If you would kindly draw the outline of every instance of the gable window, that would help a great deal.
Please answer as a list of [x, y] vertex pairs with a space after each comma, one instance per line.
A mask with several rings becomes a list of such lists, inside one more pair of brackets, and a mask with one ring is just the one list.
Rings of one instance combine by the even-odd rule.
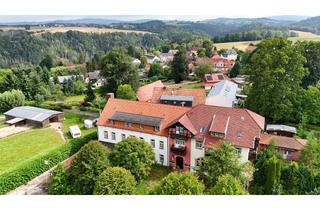
[[143, 130], [144, 130], [144, 125], [142, 124], [140, 124], [140, 129]]
[[176, 126], [176, 134], [182, 134], [184, 130], [184, 127], [180, 126]]
[[160, 128], [158, 127], [160, 126], [155, 126], [154, 129], [154, 131], [158, 132]]
[[237, 131], [237, 136], [239, 139], [242, 135], [240, 131]]
[[112, 140], [116, 141], [114, 140], [116, 140], [116, 136], [115, 132], [110, 133], [112, 134]]
[[123, 140], [125, 140], [126, 139], [126, 135], [125, 134], [121, 134], [122, 141]]
[[196, 141], [196, 149], [202, 149], [203, 145], [203, 142], [201, 141]]
[[132, 123], [128, 122], [125, 122], [125, 127], [127, 128], [131, 128], [132, 127]]
[[104, 131], [104, 138], [107, 139], [108, 139], [108, 131]]
[[152, 139], [150, 141], [152, 147], [155, 148], [155, 141], [156, 140]]
[[159, 161], [162, 166], [164, 162], [164, 155], [160, 154], [159, 157]]
[[164, 142], [162, 141], [160, 141], [159, 145], [159, 149], [164, 149]]

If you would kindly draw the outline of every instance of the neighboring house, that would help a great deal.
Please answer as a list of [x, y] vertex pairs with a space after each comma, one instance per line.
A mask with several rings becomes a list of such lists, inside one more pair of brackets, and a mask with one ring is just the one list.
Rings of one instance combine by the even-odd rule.
[[98, 129], [98, 140], [112, 145], [120, 142], [130, 136], [134, 136], [151, 144], [154, 150], [156, 162], [169, 167], [169, 161], [168, 157], [169, 153], [168, 146], [168, 124], [182, 115], [190, 109], [186, 107], [174, 106], [159, 104], [110, 98], [107, 103], [97, 123]]
[[232, 81], [236, 83], [239, 87], [239, 88], [243, 88], [243, 87], [246, 83], [246, 78], [249, 76], [245, 75], [238, 75], [238, 76], [231, 79]]
[[169, 125], [169, 145], [170, 149], [169, 158], [171, 167], [182, 170], [194, 170], [195, 167], [200, 164], [205, 155], [205, 152], [213, 146], [218, 147], [223, 140], [229, 142], [236, 147], [242, 162], [248, 161], [251, 152], [255, 152], [255, 143], [260, 136], [264, 128], [265, 121], [263, 117], [247, 109], [241, 109], [221, 107], [202, 105], [198, 105], [171, 123]]
[[226, 59], [229, 60], [234, 60], [234, 61], [236, 60], [238, 55], [236, 51], [237, 50], [232, 49], [227, 49], [223, 54], [222, 52], [221, 57]]
[[132, 63], [134, 64], [132, 65], [138, 66], [142, 63], [141, 62], [138, 58], [133, 58]]
[[163, 63], [168, 64], [168, 63], [172, 62], [174, 58], [174, 54], [168, 53], [161, 53], [159, 57], [162, 64]]
[[57, 76], [57, 79], [60, 85], [62, 85], [68, 81], [68, 80], [76, 78], [76, 75], [68, 75], [66, 76]]
[[154, 62], [160, 62], [161, 61], [159, 57], [154, 55], [155, 54], [149, 53], [145, 55], [147, 59], [147, 63], [152, 64]]
[[229, 72], [233, 67], [235, 63], [233, 60], [229, 60], [221, 57], [218, 55], [214, 55], [210, 58], [206, 57], [198, 58], [197, 57], [196, 64], [209, 64], [212, 66], [212, 70], [215, 71], [225, 73]]
[[50, 122], [57, 122], [62, 121], [63, 117], [63, 112], [40, 108], [29, 106], [19, 106], [21, 107], [16, 107], [4, 113], [6, 119], [6, 123], [12, 125], [22, 125], [20, 124], [26, 125], [42, 127], [48, 126]]
[[272, 134], [281, 136], [294, 137], [292, 136], [296, 135], [297, 131], [295, 127], [291, 126], [284, 125], [280, 124], [268, 124], [266, 127], [266, 131], [268, 134]]
[[90, 82], [88, 81], [90, 81], [93, 87], [101, 87], [105, 85], [105, 79], [100, 75], [101, 71], [99, 70], [95, 70], [97, 71], [89, 72], [87, 73], [86, 76], [85, 82], [88, 83]]
[[206, 90], [210, 90], [213, 85], [219, 82], [226, 80], [230, 80], [231, 79], [224, 74], [222, 73], [213, 73], [211, 74], [205, 74], [203, 80], [203, 82], [201, 83], [203, 87], [205, 87]]
[[218, 106], [225, 107], [234, 107], [235, 104], [237, 104], [237, 97], [236, 99], [237, 92], [237, 88], [238, 88], [237, 84], [227, 80], [223, 80], [213, 85], [208, 95], [207, 95], [205, 104], [208, 105]]
[[300, 153], [303, 147], [307, 144], [307, 140], [291, 137], [281, 136], [266, 134], [261, 134], [261, 139], [259, 143], [259, 147], [258, 151], [263, 149], [273, 141], [278, 151], [282, 153], [284, 159], [297, 161], [299, 159]]
[[195, 106], [199, 104], [205, 104], [206, 94], [204, 89], [186, 89], [162, 87], [154, 87], [151, 102], [154, 103], [158, 103], [174, 105], [183, 106], [188, 106], [190, 107]]
[[163, 82], [162, 84], [161, 80], [159, 80], [154, 82], [140, 87], [137, 91], [137, 100], [139, 101], [150, 102], [152, 99], [153, 93], [153, 89], [156, 87], [160, 87], [160, 88], [164, 87]]

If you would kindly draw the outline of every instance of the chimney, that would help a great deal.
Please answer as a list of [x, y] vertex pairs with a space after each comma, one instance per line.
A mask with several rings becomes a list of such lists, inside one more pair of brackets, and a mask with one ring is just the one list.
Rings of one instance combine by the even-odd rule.
[[107, 93], [105, 97], [106, 101], [110, 100], [108, 99], [110, 98], [114, 98], [114, 93]]

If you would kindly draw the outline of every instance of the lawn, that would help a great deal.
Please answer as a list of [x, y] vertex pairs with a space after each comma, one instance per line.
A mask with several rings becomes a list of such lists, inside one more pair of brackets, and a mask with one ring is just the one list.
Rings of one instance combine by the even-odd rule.
[[35, 129], [24, 132], [0, 139], [0, 174], [11, 170], [20, 165], [46, 153], [60, 145], [64, 143], [60, 135], [52, 128], [44, 128], [40, 129]]
[[73, 125], [78, 125], [81, 130], [83, 136], [84, 135], [85, 135], [92, 132], [92, 130], [96, 130], [96, 127], [94, 127], [91, 129], [86, 129], [84, 126], [84, 120], [86, 119], [90, 119], [90, 117], [88, 117], [76, 114], [70, 113], [64, 113], [64, 118], [66, 119], [62, 122], [63, 126], [63, 131], [66, 137], [70, 139], [71, 137], [71, 136], [69, 132], [69, 127]]
[[190, 83], [188, 84], [182, 84], [181, 88], [186, 89], [199, 89], [203, 88], [200, 83]]
[[3, 128], [8, 126], [5, 122], [5, 117], [2, 115], [0, 115], [0, 128]]
[[65, 98], [65, 102], [68, 103], [77, 103], [81, 104], [79, 103], [84, 100], [85, 96], [86, 95], [77, 95], [75, 96], [69, 96]]
[[151, 172], [147, 180], [139, 182], [137, 186], [134, 194], [139, 195], [145, 195], [149, 194], [152, 189], [159, 183], [159, 181], [170, 173], [170, 169], [167, 167], [162, 166], [158, 165], [154, 165], [152, 168]]

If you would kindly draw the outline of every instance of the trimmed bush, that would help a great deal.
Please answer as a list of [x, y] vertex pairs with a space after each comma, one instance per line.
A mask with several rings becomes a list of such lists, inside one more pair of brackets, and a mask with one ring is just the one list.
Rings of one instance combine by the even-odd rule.
[[211, 189], [210, 194], [215, 195], [244, 195], [248, 194], [245, 190], [241, 183], [239, 179], [236, 178], [231, 175], [227, 174], [226, 174], [219, 177], [216, 185]]
[[154, 162], [155, 158], [153, 150], [150, 144], [142, 140], [138, 139], [134, 137], [128, 137], [127, 139], [120, 142], [115, 145], [113, 151], [110, 155], [110, 160], [113, 166], [119, 166], [124, 168], [130, 171], [135, 177], [137, 181], [144, 179], [148, 176], [151, 170], [151, 167]]
[[[47, 154], [27, 162], [13, 170], [0, 175], [0, 194], [4, 194], [26, 183], [42, 173], [48, 170], [75, 153], [85, 144], [91, 140], [97, 138], [97, 133], [93, 132], [81, 138], [74, 139], [65, 144], [58, 147], [47, 153]], [[49, 164], [45, 164], [46, 161]]]
[[162, 195], [199, 195], [203, 194], [204, 188], [205, 188], [203, 183], [199, 180], [197, 176], [190, 172], [179, 173], [177, 172], [172, 172], [166, 177], [161, 180], [159, 184], [155, 189], [153, 193], [153, 194]]
[[123, 168], [119, 167], [109, 167], [98, 177], [95, 185], [94, 194], [99, 195], [131, 195], [133, 192], [135, 188], [136, 182], [134, 176], [127, 170]]
[[89, 143], [82, 147], [75, 157], [70, 168], [70, 172], [74, 181], [73, 186], [74, 193], [79, 194], [92, 194], [94, 189], [95, 182], [97, 178], [109, 165], [109, 161], [108, 157], [110, 152], [108, 148], [99, 142], [97, 141], [90, 141]]
[[55, 169], [49, 181], [48, 186], [48, 190], [49, 194], [54, 195], [66, 195], [70, 194], [72, 189], [71, 186], [71, 178], [70, 173], [65, 167], [63, 164], [59, 164]]

